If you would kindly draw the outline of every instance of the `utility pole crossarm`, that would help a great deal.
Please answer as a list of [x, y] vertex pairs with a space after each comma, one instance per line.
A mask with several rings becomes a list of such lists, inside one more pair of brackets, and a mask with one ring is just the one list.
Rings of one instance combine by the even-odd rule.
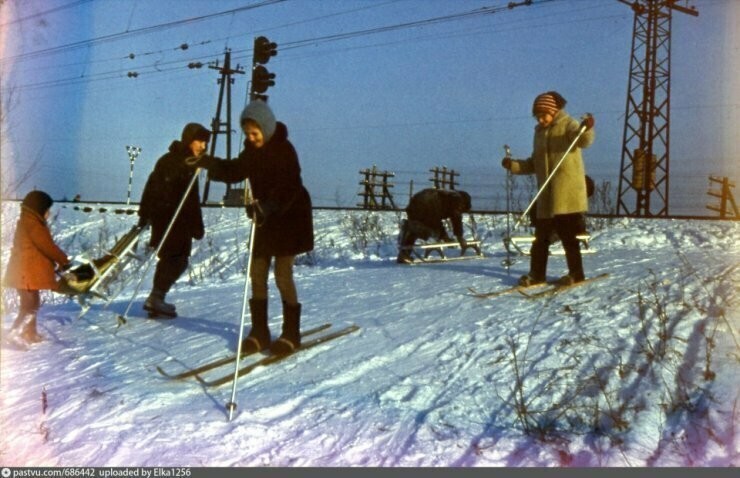
[[[699, 12], [693, 6], [689, 7], [685, 7], [680, 5], [676, 5], [677, 0], [664, 0], [666, 1], [665, 5], [669, 8], [676, 10], [683, 13], [689, 14], [693, 16], [698, 16]], [[616, 0], [619, 2], [629, 6], [636, 11], [643, 11], [647, 7], [642, 3], [637, 0], [630, 1], [626, 0]]]
[[677, 0], [667, 0], [667, 6], [672, 9], [676, 10], [680, 12], [688, 14], [696, 17], [700, 14], [693, 6], [689, 7], [685, 7], [680, 5], [676, 5]]

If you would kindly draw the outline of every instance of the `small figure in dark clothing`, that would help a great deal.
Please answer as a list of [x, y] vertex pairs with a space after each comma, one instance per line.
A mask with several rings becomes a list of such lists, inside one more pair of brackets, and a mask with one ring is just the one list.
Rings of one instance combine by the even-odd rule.
[[451, 242], [443, 221], [448, 218], [452, 225], [453, 233], [463, 250], [468, 246], [463, 236], [462, 214], [471, 210], [471, 198], [467, 192], [462, 191], [435, 189], [423, 189], [414, 195], [406, 208], [407, 218], [402, 224], [400, 234], [400, 250], [397, 259], [397, 263], [407, 263], [411, 262], [410, 250], [417, 239], [428, 240], [431, 236], [442, 242]]
[[[172, 142], [167, 153], [158, 160], [146, 183], [139, 209], [139, 226], [152, 225], [150, 247], [158, 247], [193, 177], [195, 170], [184, 161], [191, 156], [199, 157], [205, 152], [210, 136], [210, 131], [200, 124], [189, 122], [182, 131], [181, 139]], [[152, 290], [143, 307], [155, 317], [176, 317], [176, 307], [172, 304], [165, 302], [165, 297], [171, 287], [188, 267], [193, 239], [202, 239], [204, 235], [204, 228], [200, 203], [198, 183], [196, 179], [165, 241], [159, 251]]]

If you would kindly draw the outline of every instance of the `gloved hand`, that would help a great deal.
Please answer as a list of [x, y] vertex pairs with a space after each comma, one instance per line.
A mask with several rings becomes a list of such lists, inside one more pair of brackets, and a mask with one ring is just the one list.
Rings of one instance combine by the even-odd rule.
[[589, 113], [586, 113], [582, 118], [581, 127], [585, 127], [586, 131], [592, 129], [595, 123], [595, 120], [593, 116]]
[[185, 162], [187, 166], [193, 169], [201, 168], [207, 170], [215, 164], [218, 160], [213, 157], [206, 154], [199, 156], [191, 156], [185, 159]]
[[510, 170], [512, 165], [512, 161], [510, 158], [506, 157], [504, 158], [503, 158], [501, 163], [502, 167], [508, 170]]
[[273, 201], [267, 200], [262, 201], [258, 200], [254, 200], [252, 203], [246, 206], [248, 216], [255, 221], [256, 226], [262, 226], [277, 209], [277, 205]]

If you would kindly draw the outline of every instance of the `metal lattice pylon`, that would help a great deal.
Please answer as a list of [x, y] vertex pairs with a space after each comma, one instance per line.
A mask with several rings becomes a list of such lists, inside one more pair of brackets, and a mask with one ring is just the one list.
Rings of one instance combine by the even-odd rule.
[[697, 16], [696, 10], [675, 5], [676, 0], [646, 0], [629, 2], [625, 0], [618, 1], [630, 5], [635, 13], [626, 109], [617, 206], [617, 213], [641, 217], [654, 216], [668, 216], [669, 207], [670, 65], [671, 27], [672, 11], [676, 10]]

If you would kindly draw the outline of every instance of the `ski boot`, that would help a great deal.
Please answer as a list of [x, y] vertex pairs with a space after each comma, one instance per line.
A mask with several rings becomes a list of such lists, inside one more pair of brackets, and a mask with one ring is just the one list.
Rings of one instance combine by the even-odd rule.
[[541, 284], [546, 282], [544, 277], [534, 277], [529, 274], [521, 276], [518, 282], [518, 285], [524, 287], [535, 286], [533, 285]]
[[165, 319], [177, 317], [176, 309], [174, 305], [164, 301], [165, 293], [159, 290], [154, 289], [145, 301], [143, 307], [148, 313], [148, 317], [152, 319], [158, 319], [162, 318]]

